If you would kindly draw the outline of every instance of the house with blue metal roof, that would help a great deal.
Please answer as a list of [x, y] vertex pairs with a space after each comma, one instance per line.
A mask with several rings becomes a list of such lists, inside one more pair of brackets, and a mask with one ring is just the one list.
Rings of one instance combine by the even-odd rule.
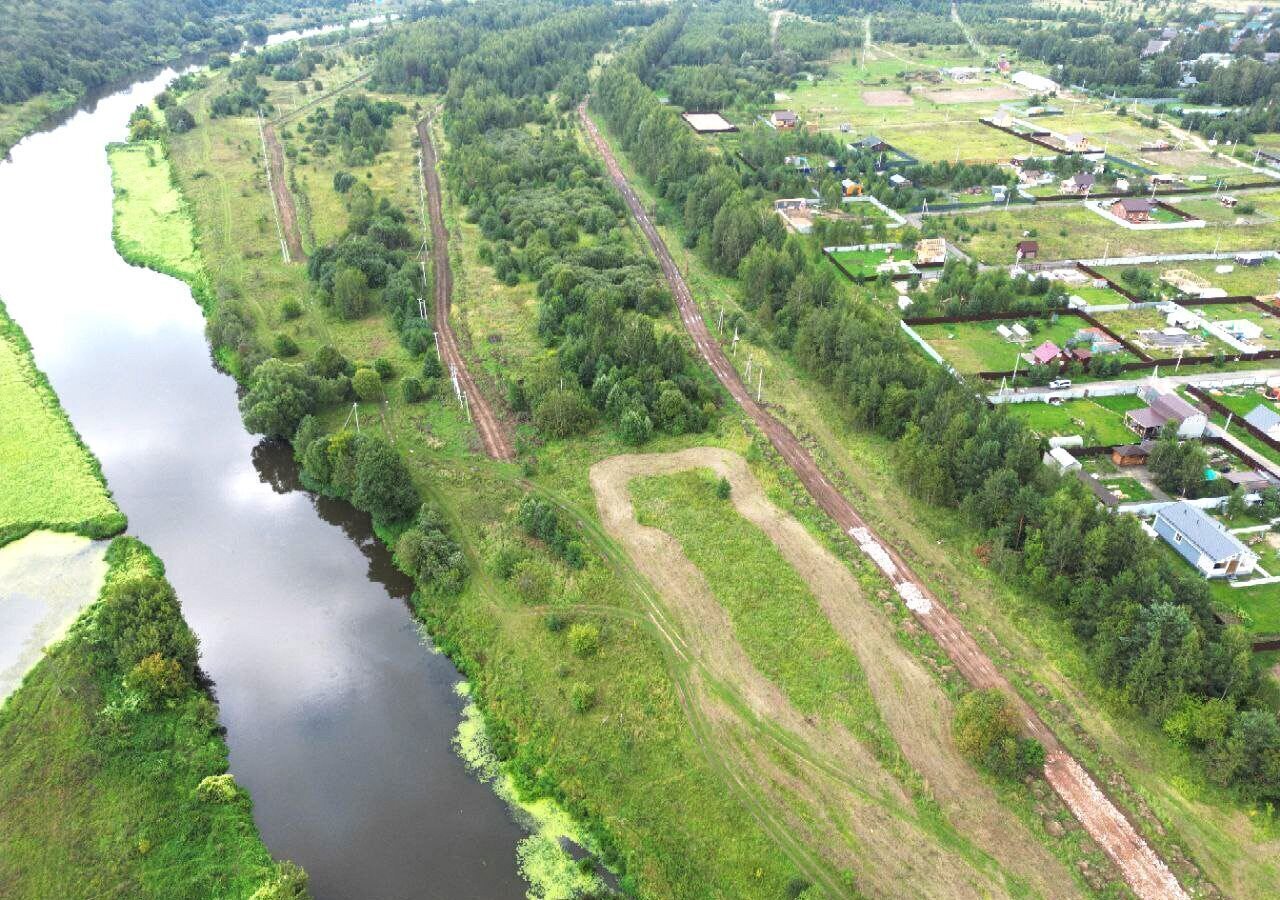
[[1257, 565], [1259, 557], [1226, 529], [1224, 525], [1190, 502], [1180, 501], [1161, 508], [1156, 514], [1154, 528], [1157, 534], [1207, 578], [1234, 577], [1250, 573]]

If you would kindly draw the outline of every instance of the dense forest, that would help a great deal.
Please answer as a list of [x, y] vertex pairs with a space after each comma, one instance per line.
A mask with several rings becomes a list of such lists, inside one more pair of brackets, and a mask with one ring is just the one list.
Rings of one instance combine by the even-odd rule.
[[[1225, 627], [1214, 618], [1206, 584], [1155, 551], [1136, 518], [1108, 516], [1075, 478], [1060, 479], [1041, 464], [1039, 442], [1022, 423], [980, 402], [977, 393], [916, 354], [884, 312], [851, 298], [811, 243], [769, 227], [759, 193], [729, 165], [711, 160], [672, 110], [661, 103], [636, 73], [654, 77], [649, 61], [663, 56], [658, 42], [674, 39], [660, 24], [634, 51], [604, 69], [592, 100], [640, 172], [683, 212], [686, 240], [717, 269], [740, 278], [743, 302], [799, 364], [838, 396], [851, 423], [895, 440], [903, 482], [927, 502], [959, 508], [985, 536], [984, 552], [992, 566], [1064, 615], [1087, 648], [1098, 676], [1184, 746], [1202, 752], [1210, 777], [1254, 799], [1280, 799], [1280, 724], [1259, 700], [1248, 637], [1239, 626]], [[947, 277], [958, 285], [973, 276], [953, 269]], [[1031, 297], [1039, 288], [1029, 283], [1016, 287]], [[1014, 285], [982, 285], [997, 291]]]
[[[284, 0], [97, 0], [91, 3], [74, 0], [3, 0], [0, 4], [0, 103], [19, 103], [41, 93], [64, 91], [77, 95], [134, 74], [148, 66], [173, 60], [184, 53], [235, 49], [245, 40], [266, 37], [260, 21], [268, 15], [301, 5]], [[340, 9], [344, 4], [331, 0], [327, 3], [308, 2], [309, 7], [329, 5]]]

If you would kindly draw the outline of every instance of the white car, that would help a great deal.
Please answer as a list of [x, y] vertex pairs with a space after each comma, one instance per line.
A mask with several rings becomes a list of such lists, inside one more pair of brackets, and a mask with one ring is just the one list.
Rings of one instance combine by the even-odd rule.
[[1072, 381], [1068, 379], [1056, 379], [1049, 382], [1048, 387], [1052, 390], [1057, 390], [1070, 388], [1072, 385]]

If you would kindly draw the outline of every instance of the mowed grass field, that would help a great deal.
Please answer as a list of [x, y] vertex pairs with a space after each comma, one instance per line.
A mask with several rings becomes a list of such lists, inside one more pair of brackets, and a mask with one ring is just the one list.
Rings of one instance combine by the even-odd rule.
[[[1230, 296], [1253, 296], [1274, 295], [1280, 286], [1280, 259], [1266, 259], [1258, 266], [1243, 266], [1230, 259], [1182, 261], [1139, 267], [1157, 281], [1162, 273], [1176, 269], [1189, 272], [1205, 279], [1210, 286], [1222, 289]], [[1100, 272], [1113, 280], [1123, 284], [1122, 276], [1131, 266], [1096, 267]], [[1215, 270], [1224, 266], [1230, 268], [1228, 272], [1220, 273]]]
[[907, 248], [888, 250], [862, 250], [834, 251], [829, 255], [842, 266], [854, 279], [867, 279], [876, 277], [876, 270], [879, 265], [891, 259], [895, 261], [911, 261], [914, 257], [914, 250]]
[[35, 366], [27, 340], [0, 301], [0, 405], [5, 421], [0, 430], [0, 545], [40, 528], [103, 537], [124, 529], [125, 519], [113, 502], [96, 461], [79, 438], [43, 374]]
[[189, 282], [200, 276], [202, 271], [201, 259], [196, 249], [193, 224], [181, 195], [173, 184], [170, 163], [162, 145], [156, 140], [114, 145], [108, 147], [108, 157], [112, 172], [115, 240], [119, 251], [128, 261], [158, 268]]

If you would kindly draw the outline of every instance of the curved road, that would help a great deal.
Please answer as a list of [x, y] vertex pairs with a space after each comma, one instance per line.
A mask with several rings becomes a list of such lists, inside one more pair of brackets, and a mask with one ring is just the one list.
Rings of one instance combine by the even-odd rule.
[[494, 459], [508, 461], [516, 458], [512, 442], [500, 419], [495, 415], [488, 401], [478, 389], [468, 369], [451, 326], [449, 315], [452, 290], [452, 276], [448, 247], [448, 233], [443, 220], [440, 182], [437, 169], [437, 156], [431, 133], [431, 116], [418, 122], [417, 128], [421, 146], [421, 162], [431, 233], [431, 253], [435, 279], [434, 321], [442, 364], [456, 379], [468, 401], [470, 412], [487, 454]]
[[1169, 869], [1032, 709], [1011, 686], [951, 612], [917, 578], [897, 551], [881, 540], [823, 472], [797, 438], [754, 399], [706, 325], [684, 279], [634, 190], [630, 187], [609, 146], [586, 113], [586, 102], [579, 106], [579, 118], [605, 162], [612, 179], [651, 246], [677, 301], [683, 323], [694, 343], [723, 386], [763, 432], [818, 504], [883, 572], [921, 625], [930, 633], [973, 687], [1000, 689], [1015, 701], [1027, 733], [1039, 740], [1047, 751], [1045, 777], [1079, 821], [1117, 866], [1134, 893], [1143, 900], [1185, 900], [1188, 896]]

